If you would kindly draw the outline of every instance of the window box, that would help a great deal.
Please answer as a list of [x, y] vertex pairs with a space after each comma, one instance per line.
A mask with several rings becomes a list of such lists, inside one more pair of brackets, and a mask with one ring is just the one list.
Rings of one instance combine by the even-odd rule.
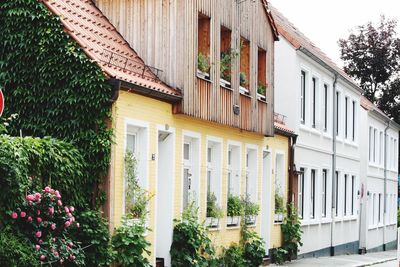
[[212, 228], [218, 228], [219, 224], [219, 220], [220, 220], [219, 218], [209, 217], [207, 217], [205, 222], [207, 227]]
[[224, 87], [231, 88], [231, 83], [228, 81], [222, 78], [220, 78], [220, 85]]
[[227, 226], [238, 226], [240, 222], [240, 216], [228, 216], [227, 219]]
[[203, 72], [198, 69], [197, 70], [197, 75], [198, 77], [209, 81], [210, 79], [210, 74], [206, 72]]
[[241, 94], [249, 94], [249, 90], [246, 88], [242, 86], [239, 86], [239, 90]]
[[274, 222], [277, 223], [282, 223], [284, 219], [284, 217], [285, 217], [283, 213], [277, 213], [279, 214], [274, 214]]
[[266, 101], [266, 96], [261, 94], [257, 93], [257, 99], [264, 101]]
[[257, 215], [245, 215], [245, 221], [246, 225], [255, 225], [256, 223], [256, 221]]

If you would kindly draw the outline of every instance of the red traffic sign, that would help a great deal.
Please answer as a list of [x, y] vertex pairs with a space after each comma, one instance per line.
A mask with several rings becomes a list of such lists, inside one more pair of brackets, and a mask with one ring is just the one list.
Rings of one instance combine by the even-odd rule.
[[0, 88], [0, 116], [1, 116], [4, 110], [4, 96]]

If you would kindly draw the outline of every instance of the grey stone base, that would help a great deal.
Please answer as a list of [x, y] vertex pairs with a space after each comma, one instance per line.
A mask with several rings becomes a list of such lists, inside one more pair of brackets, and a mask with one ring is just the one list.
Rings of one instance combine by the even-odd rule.
[[316, 257], [333, 256], [347, 254], [356, 254], [358, 253], [359, 245], [359, 241], [353, 241], [355, 242], [351, 242], [344, 244], [338, 245], [333, 247], [329, 247], [314, 251], [298, 255], [298, 258], [305, 258]]
[[373, 248], [367, 249], [367, 253], [379, 252], [381, 251], [392, 250], [397, 248], [397, 240], [395, 240], [390, 242], [383, 245], [383, 244], [379, 246]]

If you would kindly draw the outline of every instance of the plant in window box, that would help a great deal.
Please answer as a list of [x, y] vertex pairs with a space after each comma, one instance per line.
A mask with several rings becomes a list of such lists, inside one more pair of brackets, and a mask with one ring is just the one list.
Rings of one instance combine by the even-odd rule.
[[219, 219], [223, 216], [223, 213], [221, 208], [217, 206], [217, 199], [214, 193], [212, 192], [208, 192], [207, 194], [207, 198], [206, 223], [207, 227], [214, 228], [218, 227], [219, 223]]
[[246, 225], [253, 225], [256, 223], [256, 219], [260, 209], [258, 204], [250, 201], [250, 200], [249, 196], [245, 196], [247, 197], [243, 200], [244, 214], [244, 216]]
[[209, 57], [200, 53], [199, 52], [197, 59], [197, 76], [201, 78], [206, 79], [208, 80], [210, 77], [209, 73], [210, 69], [210, 64]]
[[257, 91], [257, 95], [259, 99], [264, 100], [266, 99], [266, 85], [261, 82], [258, 82]]
[[227, 206], [227, 225], [230, 226], [234, 226], [239, 225], [240, 219], [240, 217], [243, 213], [243, 205], [241, 200], [239, 196], [235, 196], [230, 194], [228, 197]]
[[248, 85], [248, 81], [245, 73], [241, 72], [240, 73], [240, 86], [239, 88], [241, 93], [245, 93], [248, 94], [249, 92], [250, 91], [246, 88]]
[[284, 218], [285, 211], [283, 195], [282, 197], [277, 191], [275, 194], [275, 210], [274, 221], [277, 222], [283, 222]]
[[239, 54], [240, 53], [233, 49], [230, 49], [230, 50], [222, 52], [221, 54], [220, 65], [220, 71], [221, 75], [220, 84], [223, 86], [227, 87], [231, 87], [231, 65], [232, 59], [233, 59], [239, 55]]

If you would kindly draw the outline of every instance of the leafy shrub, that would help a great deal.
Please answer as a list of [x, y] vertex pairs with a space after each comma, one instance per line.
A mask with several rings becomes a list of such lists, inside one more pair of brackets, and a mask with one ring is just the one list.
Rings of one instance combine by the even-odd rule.
[[148, 249], [151, 244], [145, 239], [145, 235], [146, 229], [144, 221], [130, 225], [124, 219], [123, 225], [117, 229], [112, 239], [112, 246], [115, 253], [114, 258], [117, 266], [128, 267], [126, 266], [145, 267], [149, 267], [151, 266], [148, 260], [144, 255], [145, 253], [150, 255], [150, 251]]
[[18, 232], [13, 232], [10, 226], [0, 230], [0, 266], [17, 267], [26, 267], [35, 266], [41, 264], [35, 253], [32, 244], [29, 239], [28, 239]]
[[228, 248], [224, 248], [220, 260], [220, 266], [223, 267], [246, 267], [246, 263], [243, 257], [243, 250], [241, 246], [239, 244], [233, 243]]
[[78, 265], [84, 264], [84, 253], [79, 244], [70, 237], [69, 230], [75, 227], [79, 229], [80, 225], [75, 219], [73, 213], [76, 209], [71, 206], [63, 206], [60, 193], [50, 187], [46, 187], [41, 193], [35, 192], [26, 196], [26, 200], [22, 206], [16, 210], [10, 213], [11, 218], [13, 219], [17, 230], [30, 240], [32, 251], [35, 247], [35, 252], [36, 258], [45, 263], [56, 262], [62, 264], [67, 261], [73, 262]]
[[288, 254], [287, 250], [283, 248], [276, 248], [272, 250], [272, 258], [275, 264], [279, 265], [283, 265], [287, 258], [287, 254]]
[[243, 233], [243, 257], [246, 263], [246, 266], [251, 267], [257, 267], [261, 265], [263, 261], [263, 257], [265, 256], [266, 252], [263, 239], [255, 232], [253, 231], [244, 230]]
[[171, 265], [175, 267], [185, 267], [189, 266], [206, 267], [216, 264], [215, 250], [208, 235], [207, 230], [203, 225], [198, 223], [197, 215], [197, 209], [196, 211], [192, 202], [184, 212], [181, 220], [175, 220], [175, 224], [173, 232], [173, 240], [170, 251], [171, 257]]
[[241, 216], [243, 214], [243, 210], [244, 211], [242, 202], [239, 196], [230, 195], [228, 196], [227, 205], [227, 215], [231, 217], [237, 216]]
[[204, 55], [201, 53], [198, 54], [197, 62], [197, 66], [200, 71], [205, 73], [209, 73], [210, 68], [210, 64], [208, 56]]
[[88, 210], [83, 212], [76, 215], [76, 219], [80, 222], [81, 226], [80, 229], [72, 229], [71, 234], [75, 239], [80, 241], [85, 253], [85, 266], [94, 266], [103, 267], [110, 266], [112, 259], [112, 249], [110, 245], [110, 234], [108, 228], [108, 223], [102, 216], [100, 212], [91, 210]]
[[298, 247], [303, 245], [301, 241], [301, 236], [302, 232], [301, 230], [301, 226], [297, 210], [292, 202], [290, 203], [288, 209], [288, 213], [281, 226], [283, 237], [283, 249], [287, 250], [288, 259], [290, 260], [297, 255]]
[[217, 200], [215, 194], [212, 192], [208, 192], [207, 195], [207, 205], [206, 216], [209, 217], [215, 218], [219, 218], [223, 217], [223, 213], [222, 209], [218, 206], [217, 205]]

